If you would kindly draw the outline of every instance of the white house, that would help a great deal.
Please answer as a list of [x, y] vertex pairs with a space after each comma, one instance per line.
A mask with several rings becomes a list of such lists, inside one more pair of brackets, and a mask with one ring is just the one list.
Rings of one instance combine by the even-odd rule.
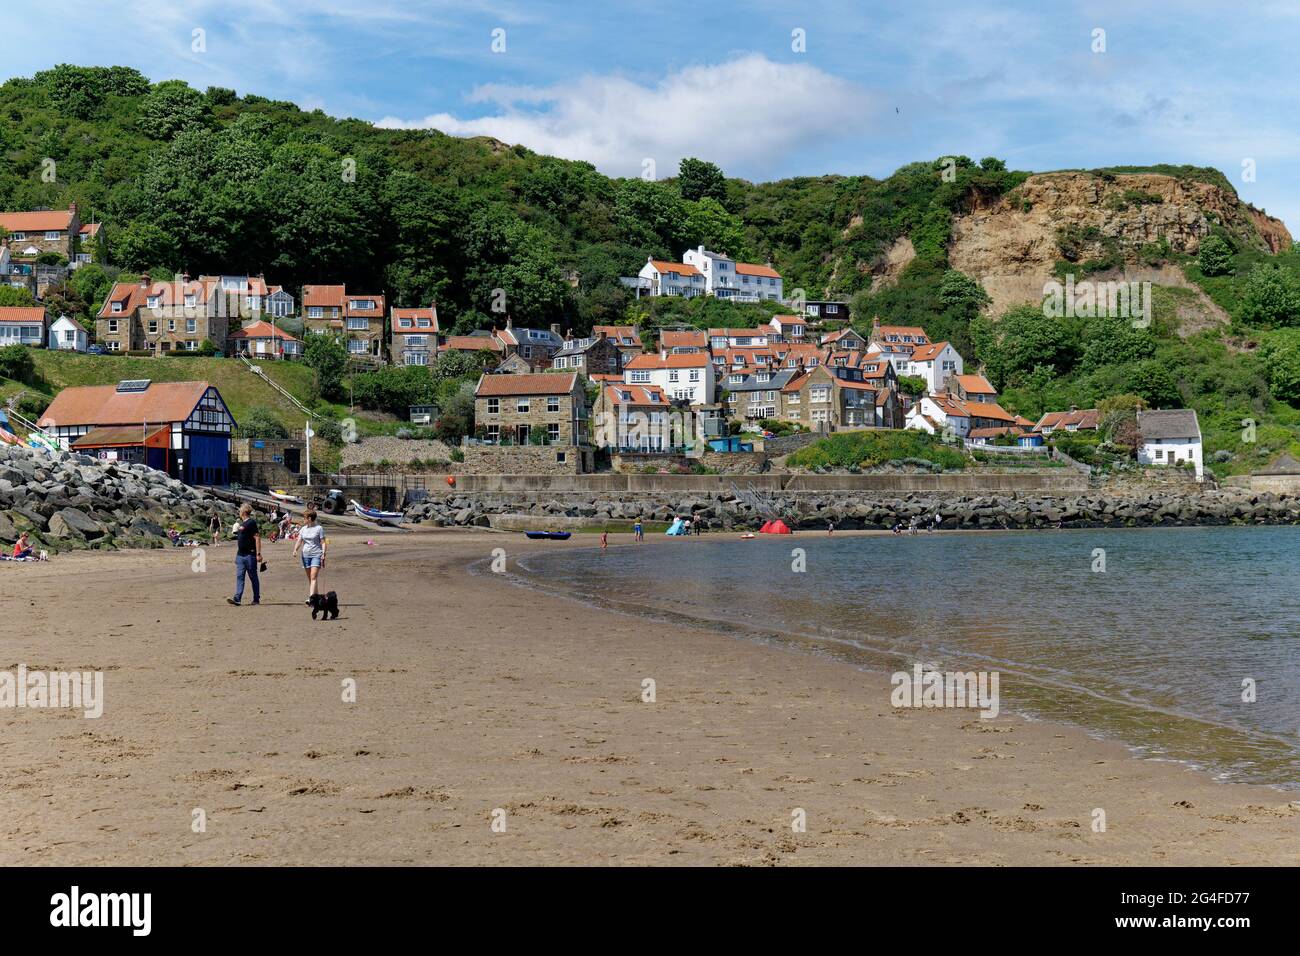
[[705, 294], [740, 301], [783, 300], [783, 278], [769, 266], [750, 263], [736, 262], [726, 255], [708, 250], [702, 245], [683, 254], [683, 262], [696, 268], [704, 278]]
[[926, 382], [927, 391], [931, 394], [938, 394], [946, 390], [946, 385], [950, 376], [963, 374], [963, 361], [958, 352], [946, 341], [921, 345], [914, 348], [905, 363], [903, 369], [895, 369], [902, 374], [923, 378]]
[[43, 307], [0, 307], [0, 346], [20, 344], [41, 349], [46, 343], [46, 316]]
[[78, 323], [67, 316], [63, 315], [49, 326], [47, 344], [49, 349], [82, 352], [88, 351], [88, 335], [85, 329]]
[[706, 284], [702, 273], [693, 265], [685, 263], [673, 263], [650, 258], [640, 271], [638, 278], [643, 284], [638, 287], [638, 296], [643, 288], [650, 296], [672, 296], [693, 297], [706, 294]]
[[646, 354], [634, 357], [623, 369], [623, 379], [626, 384], [658, 386], [671, 400], [683, 400], [692, 405], [709, 404], [714, 401], [715, 375], [711, 356], [707, 352]]
[[780, 340], [792, 343], [800, 343], [805, 341], [807, 333], [807, 321], [801, 317], [793, 315], [777, 315], [772, 318], [769, 324], [770, 328], [776, 333]]
[[905, 428], [924, 431], [933, 435], [942, 434], [949, 426], [957, 437], [965, 438], [971, 429], [971, 415], [964, 403], [945, 395], [931, 394], [922, 397], [912, 405], [907, 414]]
[[1189, 409], [1143, 410], [1137, 413], [1137, 424], [1141, 441], [1138, 451], [1139, 464], [1184, 466], [1185, 462], [1192, 462], [1198, 481], [1203, 475], [1203, 456], [1202, 439], [1196, 412]]
[[744, 329], [713, 328], [708, 330], [708, 346], [714, 353], [728, 349], [768, 346], [774, 336], [771, 329], [767, 327]]

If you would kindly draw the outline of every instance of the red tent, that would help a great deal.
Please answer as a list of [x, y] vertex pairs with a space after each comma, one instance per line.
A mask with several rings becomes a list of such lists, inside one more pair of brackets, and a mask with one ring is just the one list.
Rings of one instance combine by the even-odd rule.
[[781, 519], [765, 522], [761, 528], [759, 533], [768, 534], [792, 534], [791, 530]]

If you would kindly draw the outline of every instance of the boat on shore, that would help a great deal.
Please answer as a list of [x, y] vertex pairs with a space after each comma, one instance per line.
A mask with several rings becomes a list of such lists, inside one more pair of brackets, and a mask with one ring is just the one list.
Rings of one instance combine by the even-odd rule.
[[269, 496], [281, 501], [294, 504], [303, 504], [302, 498], [293, 495], [279, 489], [275, 489], [268, 492]]
[[536, 540], [540, 539], [561, 540], [568, 540], [571, 536], [571, 532], [565, 531], [526, 531], [525, 534], [527, 538]]
[[367, 520], [386, 523], [399, 523], [404, 517], [402, 512], [385, 511], [378, 509], [367, 508], [355, 500], [349, 501], [356, 515]]

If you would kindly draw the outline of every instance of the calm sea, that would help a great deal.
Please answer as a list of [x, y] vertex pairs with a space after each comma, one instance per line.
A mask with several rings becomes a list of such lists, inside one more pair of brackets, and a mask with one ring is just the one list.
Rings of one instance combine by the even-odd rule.
[[[894, 673], [919, 661], [943, 670], [998, 671], [1002, 710], [1077, 724], [1101, 736], [1119, 739], [1149, 756], [1188, 762], [1227, 778], [1300, 789], [1300, 528], [1187, 528], [864, 537], [829, 536], [818, 532], [750, 540], [718, 535], [672, 540], [653, 547], [543, 552], [519, 562], [520, 577], [537, 587], [562, 590], [589, 602], [668, 621], [709, 623], [741, 638], [789, 643], [861, 668]], [[1247, 678], [1254, 682], [1255, 702], [1242, 701]]]

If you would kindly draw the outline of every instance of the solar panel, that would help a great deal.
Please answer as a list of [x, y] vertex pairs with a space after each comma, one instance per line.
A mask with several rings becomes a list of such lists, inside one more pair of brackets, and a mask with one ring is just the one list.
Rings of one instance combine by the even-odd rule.
[[119, 382], [116, 387], [115, 391], [121, 393], [144, 392], [149, 386], [152, 380], [144, 379], [138, 380], [124, 380]]

